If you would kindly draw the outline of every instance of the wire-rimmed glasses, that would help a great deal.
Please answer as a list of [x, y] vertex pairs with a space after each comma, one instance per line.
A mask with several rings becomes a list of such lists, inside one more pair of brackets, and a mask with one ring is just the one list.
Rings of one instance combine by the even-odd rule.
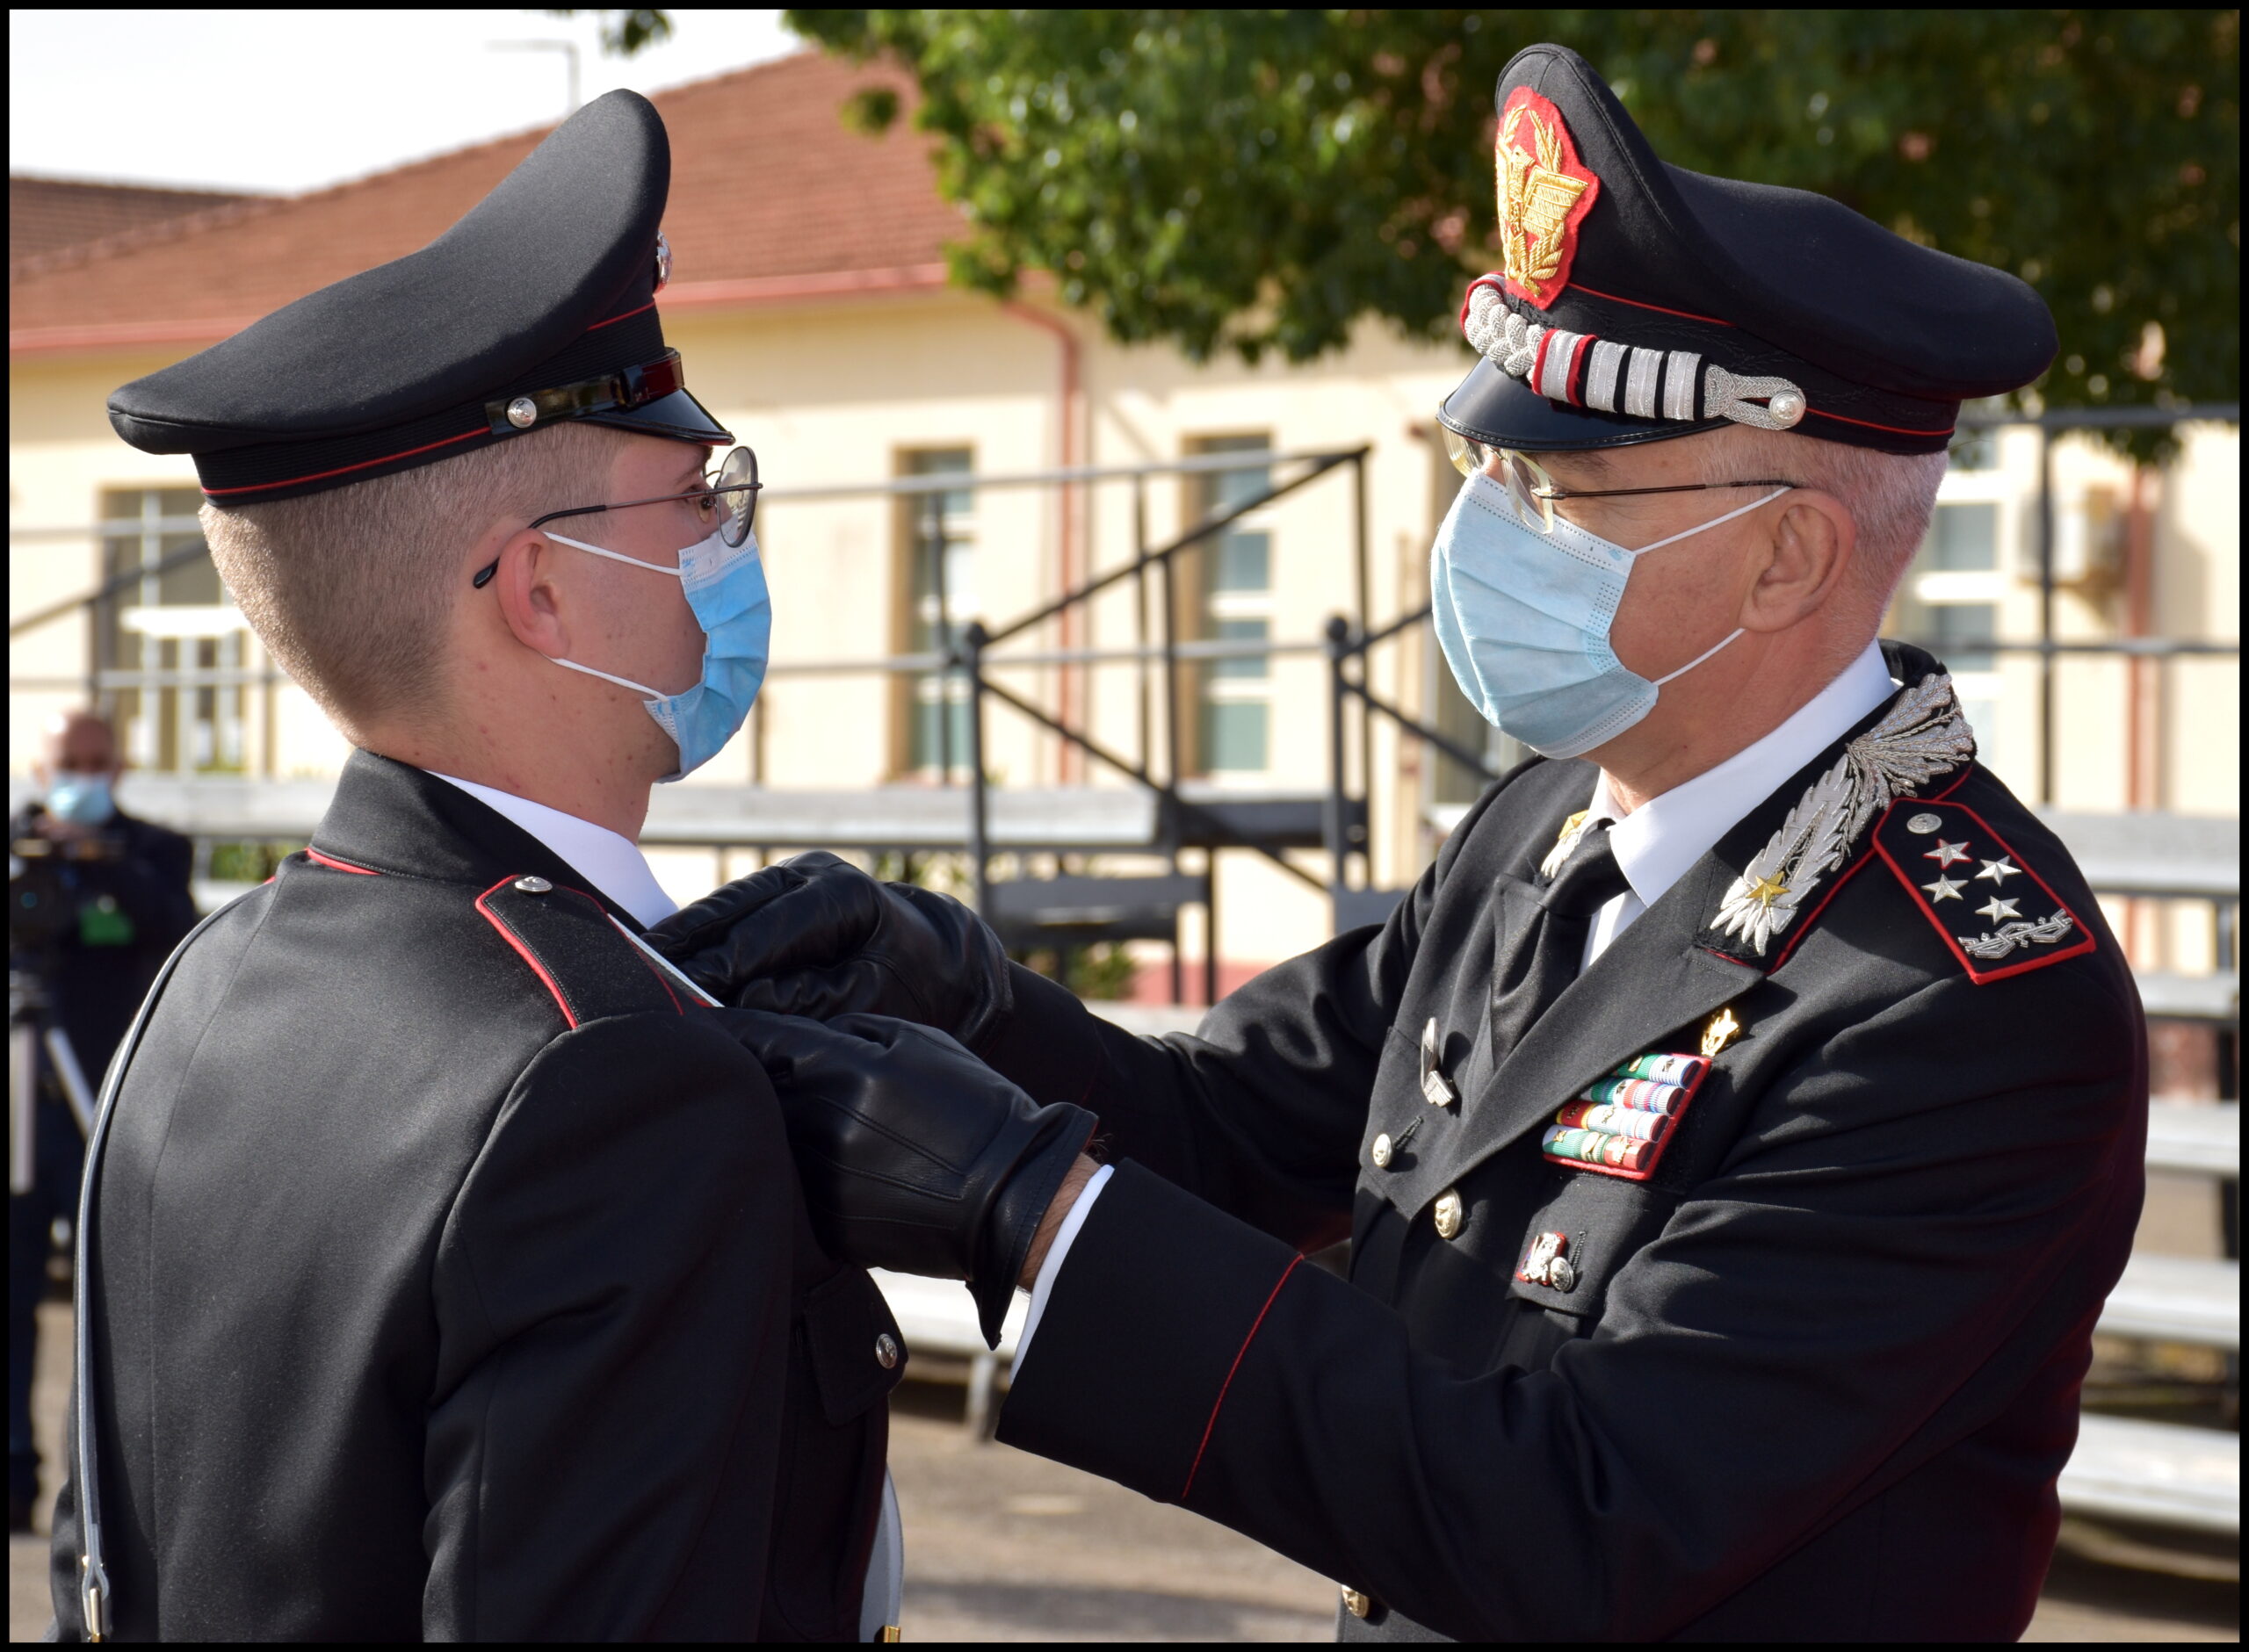
[[1642, 487], [1591, 490], [1563, 487], [1535, 460], [1521, 451], [1489, 444], [1443, 426], [1447, 452], [1454, 465], [1465, 478], [1489, 473], [1496, 459], [1498, 475], [1521, 522], [1542, 535], [1552, 534], [1554, 501], [1559, 500], [1638, 495], [1754, 487], [1797, 487], [1802, 485], [1775, 479], [1719, 483], [1679, 484]]
[[[728, 549], [739, 547], [748, 538], [754, 522], [756, 499], [761, 487], [756, 455], [747, 446], [737, 446], [727, 453], [714, 473], [705, 473], [705, 487], [672, 494], [562, 509], [542, 516], [527, 525], [535, 530], [557, 520], [638, 507], [672, 506], [691, 513], [693, 520], [683, 523], [683, 531], [692, 530], [695, 540], [707, 537], [715, 529]], [[472, 585], [481, 589], [497, 572], [496, 559], [474, 575]]]

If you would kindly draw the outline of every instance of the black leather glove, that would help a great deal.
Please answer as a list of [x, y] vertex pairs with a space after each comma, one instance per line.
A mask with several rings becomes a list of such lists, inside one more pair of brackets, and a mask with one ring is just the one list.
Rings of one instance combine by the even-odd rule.
[[831, 1253], [859, 1266], [969, 1282], [987, 1345], [994, 1346], [1042, 1217], [1096, 1125], [1094, 1115], [1069, 1104], [1041, 1105], [941, 1032], [890, 1017], [851, 1013], [825, 1022], [753, 1010], [714, 1011], [763, 1064], [775, 1086], [815, 1230]]
[[734, 881], [648, 930], [647, 941], [712, 996], [729, 1005], [827, 1020], [853, 1010], [893, 1016], [936, 1028], [971, 1050], [980, 1050], [1014, 1009], [1010, 971], [1000, 941], [966, 906], [949, 897], [908, 884], [881, 883], [828, 853], [815, 850]]

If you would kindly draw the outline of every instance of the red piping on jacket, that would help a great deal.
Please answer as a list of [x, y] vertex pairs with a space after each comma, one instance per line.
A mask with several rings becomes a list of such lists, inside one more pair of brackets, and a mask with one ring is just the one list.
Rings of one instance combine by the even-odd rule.
[[1180, 1497], [1182, 1504], [1190, 1492], [1231, 1383], [1250, 1345], [1286, 1281], [1304, 1259], [1300, 1252], [1293, 1258], [1276, 1284], [1245, 1338], [1215, 1401], [1203, 1436]]
[[[2061, 913], [2069, 915], [2083, 938], [2072, 946], [2040, 956], [2028, 956], [1995, 970], [1981, 970], [1930, 903], [1914, 902], [1976, 985], [1982, 985], [2095, 950], [2097, 944], [2090, 931], [2033, 867], [2026, 863], [2017, 869], [2028, 876]], [[1949, 804], [1949, 793], [1929, 802], [1946, 802], [1969, 818], [2010, 857], [2019, 855], [1975, 810], [1964, 803]], [[1901, 879], [1911, 884], [1913, 878], [1881, 840], [1877, 831], [1874, 847]], [[1905, 805], [1902, 800], [1884, 814]]]
[[375, 869], [343, 862], [307, 847], [305, 852], [308, 859], [315, 862], [343, 872], [365, 876], [380, 876]]
[[475, 906], [501, 936], [526, 963], [548, 989], [569, 1028], [575, 1030], [579, 1024], [559, 985], [543, 964], [486, 904], [489, 895], [516, 881], [513, 874], [495, 883], [476, 898]]

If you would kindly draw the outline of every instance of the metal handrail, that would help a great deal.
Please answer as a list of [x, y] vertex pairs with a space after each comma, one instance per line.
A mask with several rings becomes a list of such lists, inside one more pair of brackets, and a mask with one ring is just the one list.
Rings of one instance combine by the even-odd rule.
[[[1351, 450], [1293, 454], [1255, 451], [1206, 456], [1182, 462], [1108, 469], [1104, 473], [1045, 472], [1048, 480], [1129, 478], [1135, 481], [1135, 554], [1129, 561], [1092, 577], [992, 631], [977, 621], [965, 626], [946, 664], [966, 676], [969, 696], [969, 855], [973, 904], [988, 922], [993, 915], [987, 823], [989, 783], [984, 761], [986, 701], [993, 699], [1156, 794], [1168, 805], [1162, 817], [1174, 869], [1177, 870], [1177, 824], [1183, 817], [1197, 819], [1207, 832], [1259, 854], [1292, 877], [1318, 889], [1322, 885], [1275, 848], [1226, 829], [1217, 816], [1179, 796], [1176, 666], [1182, 660], [1262, 656], [1312, 652], [1302, 644], [1182, 642], [1177, 638], [1170, 577], [1176, 555], [1344, 465], [1355, 476], [1355, 561], [1363, 602], [1365, 583], [1366, 539], [1364, 467], [1370, 447]], [[1153, 568], [1165, 581], [1161, 644], [1127, 651], [1049, 650], [1048, 657], [1079, 655], [1164, 663], [1168, 774], [1158, 780], [1146, 760], [1145, 739], [1141, 761], [1135, 762], [1003, 687], [989, 673], [1039, 660], [1037, 653], [992, 657], [989, 651], [1130, 578], [1143, 579]], [[1139, 483], [1153, 475], [1275, 468], [1285, 464], [1302, 464], [1302, 473], [1198, 522], [1156, 547], [1148, 547]], [[1216, 999], [1215, 869], [1207, 878], [1206, 998]], [[976, 483], [951, 475], [951, 490], [966, 491]]]
[[[1343, 463], [1363, 461], [1369, 449], [1363, 447], [1342, 454], [1310, 456], [1312, 467], [1303, 474], [1201, 523], [1155, 550], [1139, 550], [1132, 561], [1109, 571], [1015, 619], [987, 636], [986, 646], [992, 646], [1049, 619], [1124, 579], [1139, 573], [1206, 538], [1269, 503], [1293, 492]], [[1268, 465], [1291, 461], [1276, 458]]]

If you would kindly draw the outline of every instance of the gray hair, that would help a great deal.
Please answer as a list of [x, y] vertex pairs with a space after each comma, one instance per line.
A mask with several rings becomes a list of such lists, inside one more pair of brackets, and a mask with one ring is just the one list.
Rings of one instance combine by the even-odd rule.
[[493, 523], [598, 501], [625, 436], [603, 427], [568, 421], [458, 457], [298, 498], [222, 508], [206, 501], [199, 516], [213, 562], [253, 630], [276, 660], [349, 734], [377, 720], [428, 716], [441, 709], [445, 692], [441, 660], [452, 606], [470, 591], [463, 556]]
[[1851, 619], [1848, 653], [1854, 654], [1875, 634], [1898, 585], [1926, 536], [1949, 457], [1943, 452], [1900, 456], [1794, 434], [1737, 426], [1714, 432], [1697, 444], [1703, 480], [1716, 483], [1751, 477], [1779, 477], [1830, 494], [1842, 502], [1857, 525], [1856, 547], [1833, 598], [1840, 616]]

